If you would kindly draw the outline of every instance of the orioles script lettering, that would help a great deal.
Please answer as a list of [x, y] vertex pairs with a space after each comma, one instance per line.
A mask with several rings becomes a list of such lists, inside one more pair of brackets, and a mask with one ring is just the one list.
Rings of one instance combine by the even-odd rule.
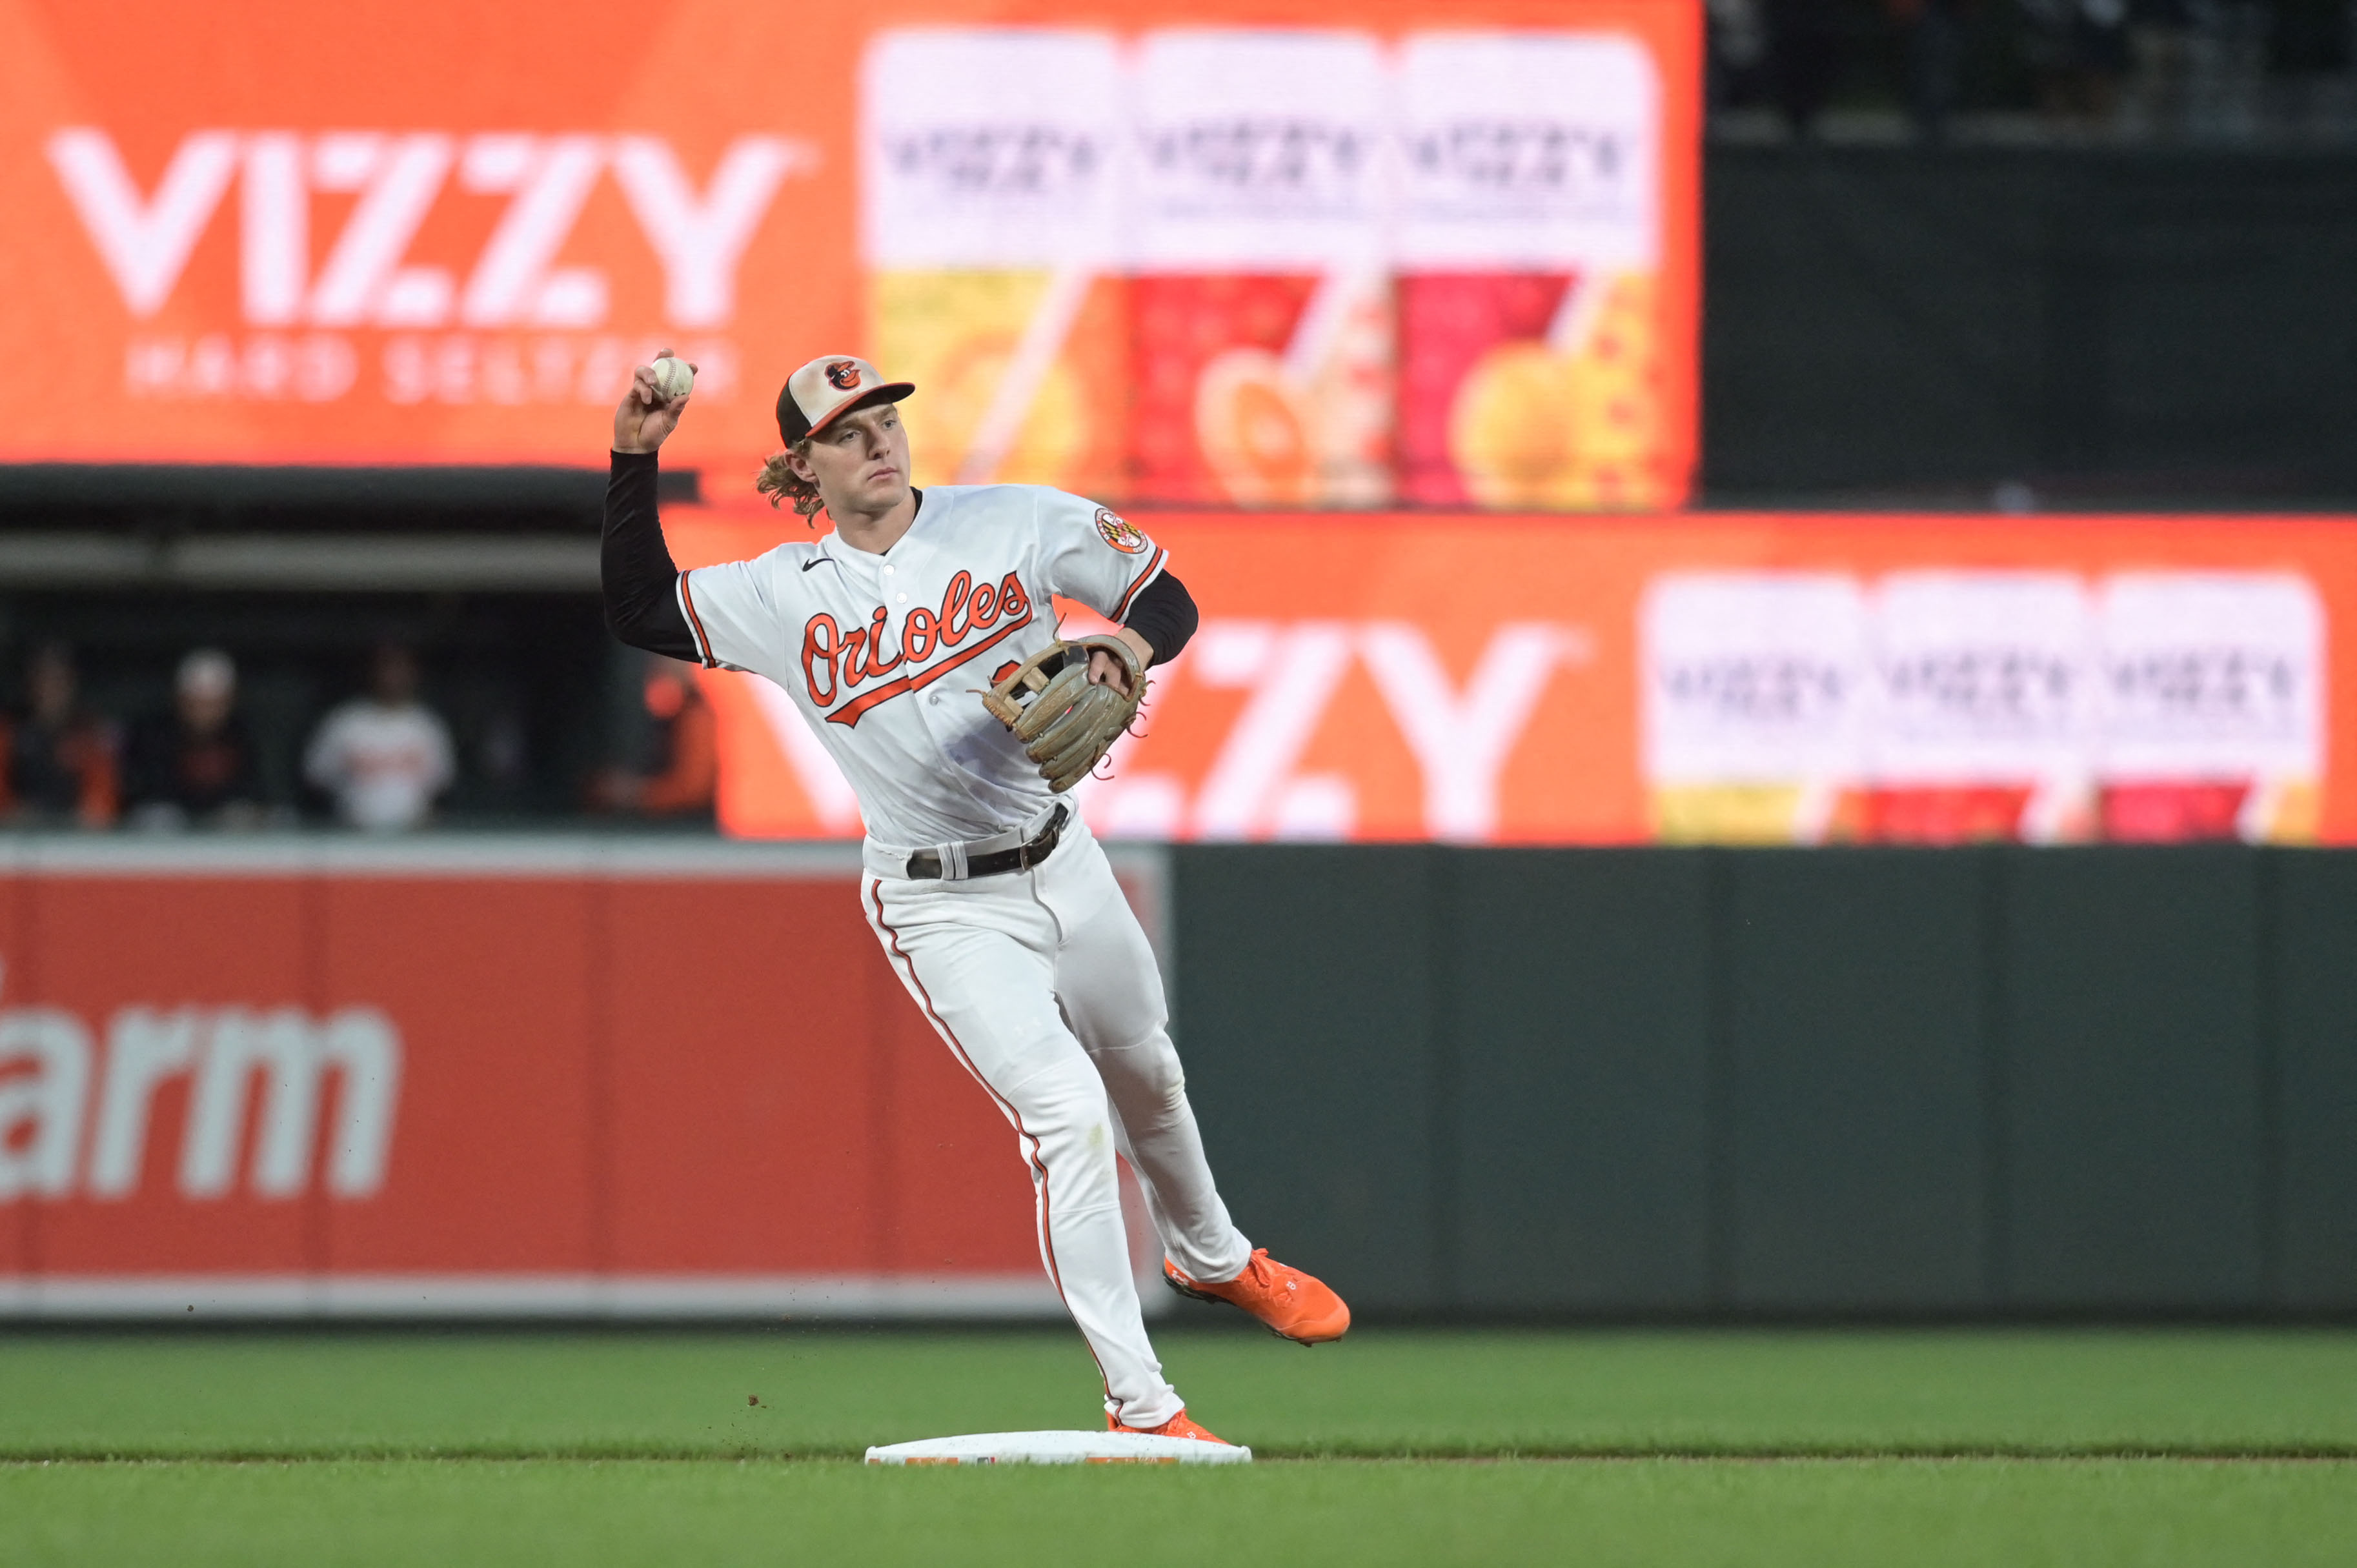
[[[806, 621], [801, 660], [811, 702], [820, 708], [834, 707], [839, 697], [850, 698], [827, 716], [829, 722], [854, 727], [864, 713], [896, 696], [920, 689], [997, 644], [1032, 621], [1033, 606], [1017, 574], [1010, 571], [999, 583], [975, 585], [971, 572], [961, 570], [951, 578], [939, 608], [914, 607], [901, 620], [897, 651], [885, 658], [887, 607], [876, 607], [866, 624], [845, 629], [831, 614], [820, 612]], [[850, 696], [853, 691], [905, 668], [911, 672]], [[956, 652], [920, 670], [935, 653]], [[970, 646], [963, 646], [976, 632], [989, 633]]]

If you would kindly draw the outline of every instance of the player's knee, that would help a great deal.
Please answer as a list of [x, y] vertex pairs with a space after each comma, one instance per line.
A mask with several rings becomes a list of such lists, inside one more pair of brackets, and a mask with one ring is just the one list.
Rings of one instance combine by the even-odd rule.
[[1089, 1125], [1105, 1123], [1109, 1119], [1103, 1081], [1084, 1058], [1076, 1062], [1045, 1069], [1006, 1090], [1027, 1131], [1041, 1137], [1082, 1135]]
[[1166, 1116], [1176, 1115], [1187, 1107], [1184, 1076], [1174, 1060], [1168, 1067], [1154, 1073], [1144, 1087], [1150, 1103], [1159, 1114]]
[[1185, 1079], [1181, 1061], [1166, 1036], [1157, 1032], [1143, 1042], [1117, 1052], [1108, 1053], [1104, 1064], [1109, 1076], [1117, 1073], [1122, 1088], [1120, 1096], [1126, 1116], [1133, 1106], [1159, 1113], [1176, 1112], [1185, 1105]]

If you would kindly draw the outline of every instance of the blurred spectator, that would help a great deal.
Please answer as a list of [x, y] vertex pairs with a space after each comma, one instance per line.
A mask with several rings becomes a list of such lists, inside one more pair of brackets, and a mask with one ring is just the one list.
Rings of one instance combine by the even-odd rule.
[[59, 643], [39, 648], [28, 663], [27, 711], [21, 720], [0, 719], [0, 763], [5, 763], [5, 776], [0, 776], [0, 813], [21, 824], [74, 824], [95, 828], [112, 825], [119, 811], [118, 737], [113, 724], [79, 705], [77, 676], [70, 650]]
[[448, 729], [440, 717], [417, 698], [418, 671], [415, 657], [408, 648], [387, 644], [376, 650], [371, 662], [370, 693], [334, 708], [317, 731], [305, 757], [305, 774], [309, 782], [334, 797], [339, 819], [352, 826], [376, 832], [418, 828], [429, 818], [435, 800], [454, 779], [453, 748]]
[[2210, 140], [2249, 140], [2261, 132], [2271, 24], [2270, 6], [2260, 0], [2190, 0], [2189, 10], [2192, 19], [2185, 130], [2194, 137]]
[[1889, 9], [1901, 34], [1906, 53], [1906, 96], [1910, 115], [1921, 138], [1934, 142], [1944, 140], [1956, 99], [1962, 52], [1962, 15], [1964, 0], [1887, 0]]
[[690, 671], [667, 660], [651, 670], [644, 689], [644, 704], [656, 731], [656, 771], [643, 775], [608, 768], [592, 779], [590, 792], [591, 809], [665, 817], [708, 816], [715, 805], [717, 774], [716, 721]]
[[2029, 23], [2022, 47], [2038, 82], [2040, 107], [2054, 120], [2089, 124], [2110, 122], [2128, 60], [2127, 26], [2129, 0], [2020, 0]]
[[[2346, 60], [2334, 48], [2351, 14], [2341, 0], [2132, 0], [2129, 27], [2134, 69], [2122, 106], [2121, 126], [2132, 135], [2248, 141], [2264, 129], [2269, 65], [2285, 73], [2287, 83], [2305, 70], [2310, 81], [2329, 80]], [[2291, 104], [2294, 124], [2308, 117]]]
[[2122, 128], [2139, 138], [2181, 132], [2187, 117], [2191, 18], [2190, 0], [2130, 0], [2128, 28], [2132, 69], [2126, 84], [2121, 108]]
[[1833, 95], [1845, 63], [1846, 43], [1837, 0], [1764, 0], [1763, 7], [1776, 102], [1795, 135], [1807, 136]]
[[262, 817], [263, 802], [252, 736], [235, 707], [236, 669], [226, 652], [201, 648], [188, 654], [178, 666], [172, 711], [148, 718], [132, 730], [126, 755], [125, 779], [133, 822], [143, 827], [173, 828], [199, 823], [231, 826], [253, 826]]
[[1714, 109], [1749, 103], [1764, 94], [1766, 84], [1762, 80], [1769, 68], [1769, 45], [1762, 0], [1706, 0], [1709, 102]]

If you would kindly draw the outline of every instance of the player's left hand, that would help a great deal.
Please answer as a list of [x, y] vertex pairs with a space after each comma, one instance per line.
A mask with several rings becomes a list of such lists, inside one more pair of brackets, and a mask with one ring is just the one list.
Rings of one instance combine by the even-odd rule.
[[[1116, 657], [1103, 650], [1095, 650], [1091, 652], [1087, 678], [1090, 684], [1109, 685], [1125, 696], [1131, 694], [1125, 671]], [[1152, 662], [1153, 653], [1151, 647], [1141, 635], [1125, 628], [1118, 628], [1115, 633], [1135, 654], [1138, 667], [1143, 670]]]
[[1141, 668], [1123, 678], [1100, 675], [1099, 657], [1110, 659], [1115, 666], [1138, 658], [1135, 650], [1145, 639], [1124, 628], [1116, 634], [1056, 640], [1006, 673], [982, 698], [985, 709], [1008, 727], [1055, 793], [1071, 789], [1091, 772], [1137, 716], [1147, 685]]
[[[656, 384], [651, 363], [635, 367], [630, 383], [614, 414], [613, 450], [619, 453], [644, 453], [655, 451], [676, 427], [693, 393], [667, 400]], [[658, 353], [657, 360], [673, 357], [668, 347]], [[691, 371], [698, 368], [689, 361]]]

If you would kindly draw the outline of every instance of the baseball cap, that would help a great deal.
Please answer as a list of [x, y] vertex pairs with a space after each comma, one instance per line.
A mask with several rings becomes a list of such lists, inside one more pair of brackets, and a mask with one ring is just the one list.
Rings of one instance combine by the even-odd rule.
[[789, 447], [824, 428], [834, 420], [856, 408], [900, 401], [916, 390], [912, 382], [888, 382], [871, 363], [850, 355], [823, 355], [806, 363], [790, 376], [777, 401], [777, 418], [781, 435]]

